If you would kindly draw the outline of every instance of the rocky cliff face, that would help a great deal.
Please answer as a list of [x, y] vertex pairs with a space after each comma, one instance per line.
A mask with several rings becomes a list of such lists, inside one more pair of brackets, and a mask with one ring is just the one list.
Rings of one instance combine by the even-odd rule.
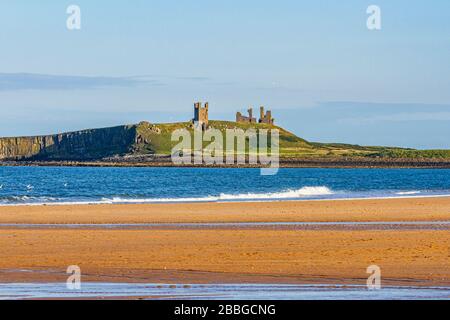
[[99, 129], [95, 129], [45, 136], [4, 138], [0, 138], [0, 160], [86, 160], [99, 159], [116, 155], [130, 152], [136, 142], [136, 126], [130, 125]]

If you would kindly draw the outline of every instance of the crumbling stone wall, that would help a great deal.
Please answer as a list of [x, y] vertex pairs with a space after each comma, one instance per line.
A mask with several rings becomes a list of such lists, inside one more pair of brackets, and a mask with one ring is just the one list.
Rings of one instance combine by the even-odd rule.
[[272, 118], [271, 111], [266, 111], [268, 112], [264, 113], [264, 108], [262, 105], [260, 108], [260, 116], [259, 123], [271, 124], [275, 124], [274, 123], [275, 120]]
[[248, 116], [244, 116], [239, 112], [236, 113], [236, 122], [241, 123], [257, 123], [256, 118], [253, 117], [253, 110], [254, 109], [250, 108], [248, 110]]

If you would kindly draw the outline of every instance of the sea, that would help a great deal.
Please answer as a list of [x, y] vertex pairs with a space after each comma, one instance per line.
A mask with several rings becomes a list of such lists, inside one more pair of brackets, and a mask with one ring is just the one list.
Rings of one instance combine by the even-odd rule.
[[450, 196], [450, 169], [367, 169], [281, 168], [276, 175], [270, 176], [260, 175], [260, 169], [244, 168], [174, 168], [154, 167], [144, 168], [122, 167], [118, 168], [102, 167], [0, 167], [0, 206], [17, 205], [100, 204], [130, 203], [220, 202], [346, 199], [420, 197]]

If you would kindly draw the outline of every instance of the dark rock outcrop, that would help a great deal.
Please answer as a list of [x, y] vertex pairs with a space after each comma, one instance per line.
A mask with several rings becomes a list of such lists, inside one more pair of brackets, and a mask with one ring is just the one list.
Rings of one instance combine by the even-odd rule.
[[131, 125], [129, 126], [120, 126], [108, 128], [85, 130], [45, 136], [4, 138], [0, 138], [0, 160], [82, 160], [99, 159], [116, 155], [125, 154], [130, 151], [136, 139], [136, 126]]

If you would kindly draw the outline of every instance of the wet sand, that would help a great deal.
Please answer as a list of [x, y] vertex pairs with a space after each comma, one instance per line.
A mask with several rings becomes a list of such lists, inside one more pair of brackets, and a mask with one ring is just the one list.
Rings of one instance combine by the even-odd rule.
[[[387, 285], [450, 286], [450, 233], [448, 227], [450, 220], [450, 197], [372, 200], [236, 203], [161, 204], [135, 205], [27, 206], [0, 207], [0, 282], [64, 282], [68, 276], [64, 272], [69, 265], [81, 266], [84, 281], [160, 283], [217, 283], [366, 284], [366, 268], [373, 263], [381, 267], [383, 283]], [[276, 222], [309, 222], [315, 229], [280, 227], [270, 228], [256, 224], [248, 229], [238, 223], [272, 223]], [[98, 224], [97, 228], [70, 228], [63, 226], [39, 227], [35, 225], [16, 226], [4, 224]], [[150, 228], [104, 228], [104, 224], [146, 224], [156, 224]], [[195, 228], [187, 228], [177, 224], [233, 223], [215, 228], [201, 225]], [[354, 228], [350, 222], [373, 222], [362, 228]], [[406, 222], [414, 222], [411, 228], [395, 227]], [[326, 228], [313, 222], [333, 222], [335, 227], [325, 224]], [[157, 224], [175, 224], [168, 229]]]
[[110, 299], [119, 300], [128, 299], [151, 300], [160, 299], [169, 300], [173, 299], [196, 300], [200, 299], [215, 300], [311, 300], [334, 300], [338, 299], [353, 300], [367, 299], [372, 300], [396, 300], [403, 299], [446, 300], [450, 299], [450, 287], [385, 286], [380, 290], [369, 290], [363, 285], [322, 285], [308, 284], [304, 285], [282, 284], [206, 284], [178, 285], [143, 283], [116, 283], [84, 282], [79, 290], [72, 290], [67, 288], [64, 283], [44, 283], [0, 284], [0, 300], [5, 299], [68, 299], [72, 300], [87, 299]]
[[11, 206], [0, 206], [0, 224], [11, 223], [40, 224], [96, 224], [169, 223], [208, 223], [231, 222], [358, 222], [380, 221], [384, 222], [393, 221], [450, 221], [450, 197], [435, 197], [423, 198], [415, 197], [413, 198], [344, 200], [296, 201], [262, 202], [218, 203], [135, 204], [99, 205]]

